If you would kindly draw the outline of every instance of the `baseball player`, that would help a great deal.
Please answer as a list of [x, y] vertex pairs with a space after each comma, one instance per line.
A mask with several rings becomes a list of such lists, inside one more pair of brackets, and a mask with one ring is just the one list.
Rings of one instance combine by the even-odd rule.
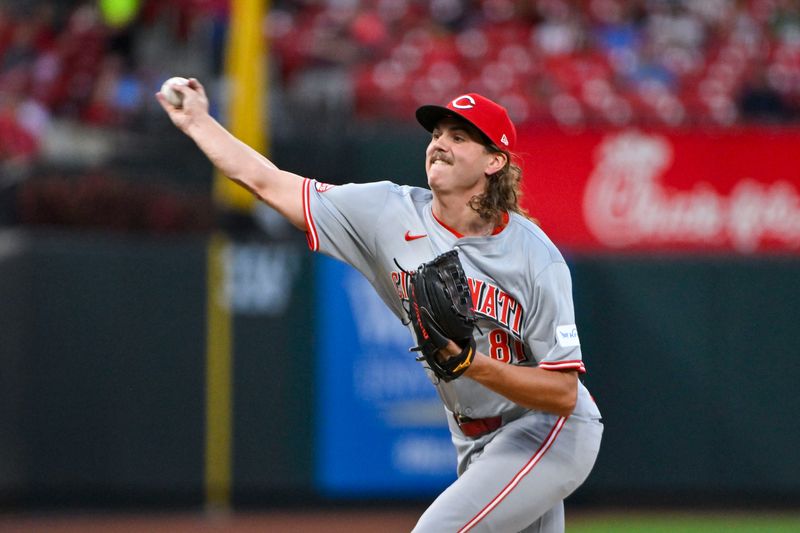
[[[458, 479], [437, 498], [419, 519], [414, 532], [436, 533], [464, 531], [522, 532], [560, 532], [564, 530], [563, 500], [586, 479], [597, 457], [603, 428], [597, 406], [577, 376], [585, 371], [574, 316], [570, 273], [558, 249], [518, 205], [520, 170], [512, 158], [517, 133], [504, 108], [479, 94], [464, 94], [444, 106], [430, 105], [417, 109], [416, 118], [432, 135], [424, 157], [430, 190], [386, 182], [333, 186], [284, 171], [234, 137], [208, 114], [208, 103], [202, 84], [192, 78], [187, 86], [175, 88], [183, 94], [182, 108], [172, 107], [160, 93], [155, 95], [175, 125], [190, 136], [220, 171], [255, 194], [305, 233], [310, 248], [349, 263], [364, 275], [394, 314], [408, 325], [408, 271], [448, 251], [457, 250], [468, 285], [477, 322], [474, 335], [475, 353], [459, 362], [459, 373], [444, 377], [422, 362], [442, 401], [458, 457]], [[445, 365], [450, 357], [464, 357], [467, 349], [452, 342], [436, 354]]]

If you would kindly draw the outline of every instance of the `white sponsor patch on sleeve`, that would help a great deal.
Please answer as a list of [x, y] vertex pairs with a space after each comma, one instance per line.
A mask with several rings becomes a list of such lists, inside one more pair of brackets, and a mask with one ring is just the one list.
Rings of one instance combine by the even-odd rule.
[[580, 343], [576, 325], [574, 323], [569, 325], [562, 325], [557, 327], [556, 332], [558, 344], [563, 347], [573, 347], [580, 346]]

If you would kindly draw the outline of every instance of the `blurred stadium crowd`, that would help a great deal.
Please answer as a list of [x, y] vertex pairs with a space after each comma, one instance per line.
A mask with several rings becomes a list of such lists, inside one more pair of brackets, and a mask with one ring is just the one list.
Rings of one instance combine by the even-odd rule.
[[0, 222], [99, 227], [129, 231], [166, 232], [205, 229], [210, 225], [209, 198], [204, 193], [167, 184], [159, 173], [126, 177], [136, 165], [115, 164], [114, 159], [129, 154], [127, 161], [169, 157], [169, 142], [154, 151], [153, 118], [159, 111], [153, 98], [162, 81], [175, 72], [189, 72], [199, 77], [208, 77], [215, 62], [219, 66], [222, 44], [214, 45], [214, 39], [223, 35], [228, 2], [107, 0], [91, 1], [7, 0], [0, 4]]
[[800, 4], [790, 0], [472, 0], [333, 0], [277, 3], [269, 26], [283, 83], [308, 99], [328, 80], [336, 82], [335, 87], [347, 97], [360, 117], [388, 116], [406, 121], [420, 103], [446, 100], [466, 87], [492, 96], [505, 104], [517, 122], [554, 123], [567, 126], [590, 124], [615, 126], [648, 123], [670, 126], [701, 124], [729, 125], [752, 118], [785, 121], [800, 104]]
[[[789, 123], [797, 119], [800, 108], [800, 3], [792, 0], [273, 0], [264, 31], [271, 55], [272, 117], [313, 116], [320, 121], [409, 121], [418, 104], [445, 100], [466, 89], [485, 93], [504, 104], [517, 122], [560, 127], [654, 125], [661, 127], [732, 126], [747, 122]], [[210, 87], [224, 87], [223, 60], [229, 0], [5, 0], [0, 7], [0, 195], [45, 162], [84, 168], [129, 140], [123, 133], [147, 130], [158, 112], [152, 95], [166, 77], [183, 74], [199, 77]]]

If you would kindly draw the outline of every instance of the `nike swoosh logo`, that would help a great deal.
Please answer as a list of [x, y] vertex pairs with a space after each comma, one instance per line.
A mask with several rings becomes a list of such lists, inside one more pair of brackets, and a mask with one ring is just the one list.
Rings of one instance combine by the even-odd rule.
[[405, 234], [405, 240], [408, 241], [412, 241], [418, 239], [423, 238], [427, 236], [427, 234], [412, 235], [408, 230]]

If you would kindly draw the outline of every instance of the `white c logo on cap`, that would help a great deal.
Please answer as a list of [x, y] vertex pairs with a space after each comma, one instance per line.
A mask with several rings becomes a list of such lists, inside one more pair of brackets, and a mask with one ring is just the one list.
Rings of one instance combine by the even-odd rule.
[[[462, 95], [453, 100], [451, 104], [454, 108], [461, 109], [470, 109], [476, 105], [475, 100], [471, 96], [467, 95]], [[466, 103], [462, 102], [466, 100]]]

